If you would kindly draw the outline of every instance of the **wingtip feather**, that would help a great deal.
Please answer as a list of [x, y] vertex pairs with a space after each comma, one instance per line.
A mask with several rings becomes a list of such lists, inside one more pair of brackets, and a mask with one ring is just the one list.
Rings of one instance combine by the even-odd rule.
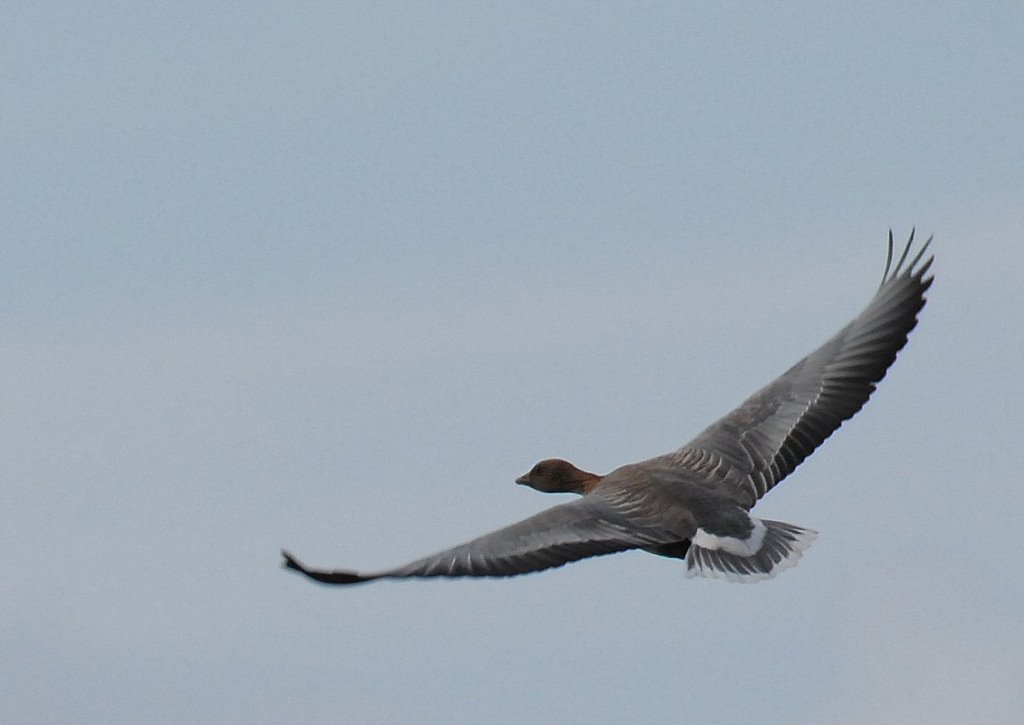
[[360, 583], [371, 580], [378, 577], [370, 575], [365, 576], [349, 571], [327, 571], [307, 568], [286, 550], [280, 550], [283, 557], [282, 568], [290, 569], [321, 583], [340, 585]]

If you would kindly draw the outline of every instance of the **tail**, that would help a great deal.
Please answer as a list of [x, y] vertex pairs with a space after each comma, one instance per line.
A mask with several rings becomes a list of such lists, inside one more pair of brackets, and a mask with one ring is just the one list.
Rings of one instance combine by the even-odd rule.
[[763, 521], [750, 517], [756, 528], [746, 541], [710, 535], [699, 529], [693, 540], [686, 557], [687, 567], [687, 576], [701, 576], [743, 582], [752, 582], [773, 577], [779, 572], [796, 565], [803, 552], [817, 536], [817, 531], [782, 522], [767, 520]]

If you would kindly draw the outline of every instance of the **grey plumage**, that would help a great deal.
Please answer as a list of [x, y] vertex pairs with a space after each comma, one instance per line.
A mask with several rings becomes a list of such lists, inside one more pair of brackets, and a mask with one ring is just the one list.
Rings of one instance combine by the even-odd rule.
[[[832, 338], [675, 452], [619, 468], [603, 477], [585, 473], [564, 461], [545, 461], [518, 481], [545, 491], [574, 491], [585, 495], [466, 543], [397, 568], [369, 574], [309, 569], [284, 551], [285, 565], [323, 583], [346, 584], [381, 578], [487, 576], [509, 576], [556, 567], [583, 558], [638, 548], [687, 561], [687, 573], [745, 581], [767, 578], [794, 564], [817, 533], [785, 522], [761, 521], [747, 513], [757, 501], [788, 475], [832, 433], [863, 406], [908, 339], [933, 278], [927, 275], [934, 258], [924, 258], [930, 238], [905, 267], [914, 240], [913, 233], [894, 267], [892, 232], [882, 284], [867, 307]], [[561, 465], [563, 470], [540, 470], [549, 463]], [[543, 486], [535, 480], [547, 475]]]

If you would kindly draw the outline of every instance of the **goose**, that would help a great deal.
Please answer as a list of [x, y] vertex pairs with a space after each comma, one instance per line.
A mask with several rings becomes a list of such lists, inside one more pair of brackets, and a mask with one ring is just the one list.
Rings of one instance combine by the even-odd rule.
[[581, 559], [635, 549], [685, 561], [686, 574], [742, 582], [765, 580], [794, 565], [817, 535], [815, 530], [779, 521], [759, 519], [749, 513], [756, 503], [794, 470], [838, 428], [862, 408], [909, 338], [934, 277], [927, 274], [935, 257], [923, 258], [932, 240], [928, 239], [906, 265], [914, 243], [914, 231], [893, 267], [893, 236], [890, 230], [885, 270], [879, 287], [868, 305], [833, 337], [680, 448], [672, 452], [618, 468], [605, 475], [592, 474], [562, 459], [543, 459], [515, 482], [546, 493], [575, 493], [579, 497], [462, 544], [395, 568], [365, 573], [309, 568], [285, 550], [283, 566], [323, 584], [348, 585], [376, 580], [435, 577], [508, 577], [557, 567]]

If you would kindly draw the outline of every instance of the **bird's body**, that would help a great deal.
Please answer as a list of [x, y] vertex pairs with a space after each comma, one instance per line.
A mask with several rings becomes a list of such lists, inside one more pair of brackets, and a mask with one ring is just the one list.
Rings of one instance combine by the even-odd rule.
[[758, 519], [748, 513], [757, 501], [801, 463], [837, 428], [860, 409], [908, 339], [933, 278], [925, 276], [933, 259], [922, 260], [930, 239], [904, 269], [913, 241], [913, 234], [896, 266], [892, 269], [892, 235], [882, 285], [865, 310], [827, 342], [687, 444], [671, 453], [618, 468], [604, 476], [587, 472], [562, 459], [545, 459], [515, 481], [547, 493], [577, 493], [581, 497], [456, 547], [394, 569], [368, 574], [310, 569], [285, 552], [285, 565], [323, 583], [348, 584], [383, 578], [485, 576], [510, 576], [554, 567], [583, 558], [632, 549], [686, 560], [687, 574], [747, 581], [765, 579], [795, 564], [817, 533], [786, 523]]

